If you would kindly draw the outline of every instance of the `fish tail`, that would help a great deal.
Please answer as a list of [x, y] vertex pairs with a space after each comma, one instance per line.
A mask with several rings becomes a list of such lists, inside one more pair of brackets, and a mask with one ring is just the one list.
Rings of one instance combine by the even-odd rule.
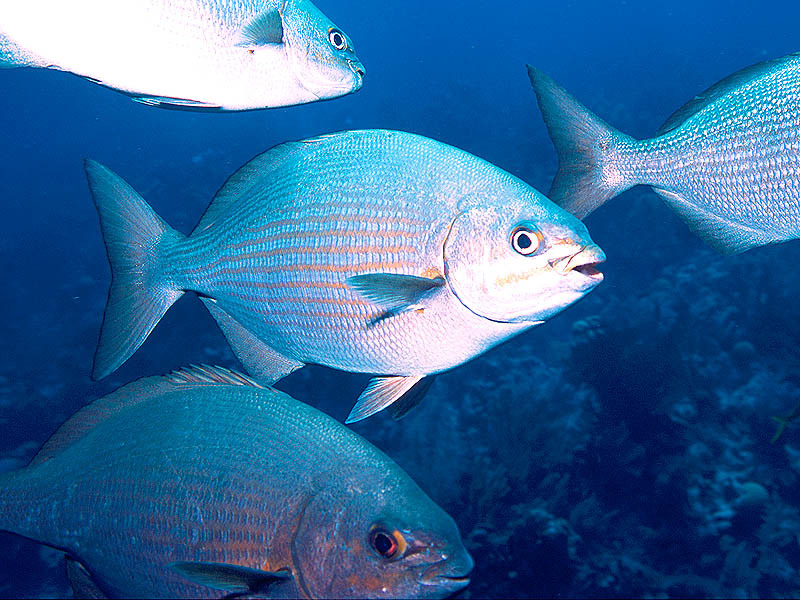
[[111, 283], [92, 374], [93, 379], [101, 379], [115, 370], [137, 350], [170, 307], [185, 292], [173, 284], [165, 274], [165, 253], [186, 238], [168, 226], [152, 209], [139, 194], [117, 175], [97, 162], [87, 159], [84, 166], [92, 195], [100, 218], [100, 223], [112, 274]]
[[617, 156], [622, 146], [637, 143], [634, 139], [618, 131], [596, 116], [546, 74], [528, 65], [528, 74], [546, 125], [559, 159], [559, 167], [548, 195], [550, 199], [581, 219], [613, 197], [640, 182], [619, 171]]

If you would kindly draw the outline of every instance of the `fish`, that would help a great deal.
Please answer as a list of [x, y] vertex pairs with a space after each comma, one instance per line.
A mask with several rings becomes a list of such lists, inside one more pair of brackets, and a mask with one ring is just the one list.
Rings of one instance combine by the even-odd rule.
[[288, 106], [339, 97], [359, 90], [366, 70], [353, 49], [352, 40], [309, 0], [77, 0], [10, 0], [0, 3], [0, 67], [40, 67], [70, 72], [128, 95], [143, 104], [172, 109], [206, 111], [236, 111]]
[[113, 274], [92, 375], [99, 380], [118, 368], [140, 346], [167, 310], [186, 290], [196, 292], [219, 325], [245, 370], [260, 382], [270, 385], [307, 363], [375, 375], [347, 418], [352, 423], [391, 405], [396, 418], [417, 406], [431, 380], [426, 377], [462, 364], [508, 338], [546, 320], [580, 298], [603, 280], [596, 267], [606, 256], [592, 241], [583, 223], [514, 176], [462, 150], [419, 135], [389, 130], [344, 131], [279, 145], [253, 159], [228, 179], [188, 238], [168, 226], [122, 178], [93, 160], [84, 163]]
[[582, 219], [611, 198], [638, 184], [651, 186], [695, 234], [721, 253], [733, 254], [757, 247], [800, 237], [800, 54], [795, 53], [748, 67], [725, 78], [677, 110], [651, 139], [637, 140], [613, 128], [591, 112], [542, 71], [528, 65], [528, 73], [545, 122], [559, 158], [558, 170], [548, 195], [555, 202]]
[[258, 596], [272, 598], [441, 598], [466, 587], [474, 562], [461, 540], [457, 525], [393, 460], [343, 424], [308, 405], [226, 368], [201, 365], [135, 381], [83, 408], [62, 425], [25, 468], [0, 475], [0, 528], [65, 551], [74, 588], [89, 597], [189, 598]]

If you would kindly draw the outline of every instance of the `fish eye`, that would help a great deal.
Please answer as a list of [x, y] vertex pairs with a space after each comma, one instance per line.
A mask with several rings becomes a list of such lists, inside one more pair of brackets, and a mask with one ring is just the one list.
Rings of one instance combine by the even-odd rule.
[[511, 235], [511, 243], [514, 250], [521, 255], [528, 256], [534, 254], [538, 250], [543, 239], [543, 235], [537, 230], [524, 226], [518, 226], [513, 231]]
[[382, 558], [389, 559], [397, 558], [403, 556], [407, 546], [404, 536], [398, 530], [389, 531], [386, 529], [378, 527], [371, 530], [369, 537], [370, 545]]
[[331, 28], [328, 32], [328, 37], [331, 44], [335, 49], [341, 51], [347, 49], [348, 45], [347, 41], [343, 33], [337, 29]]

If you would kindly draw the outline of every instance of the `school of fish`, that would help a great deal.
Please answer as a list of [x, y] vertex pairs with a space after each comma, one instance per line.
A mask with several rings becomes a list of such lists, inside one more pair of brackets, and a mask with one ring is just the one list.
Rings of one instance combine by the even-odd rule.
[[[629, 186], [650, 185], [699, 236], [724, 253], [800, 237], [800, 55], [794, 54], [744, 69], [718, 83], [674, 113], [652, 139], [637, 141], [600, 120], [543, 72], [529, 65], [528, 74], [560, 161], [549, 199], [509, 173], [462, 150], [419, 135], [389, 130], [343, 131], [277, 146], [252, 159], [229, 178], [188, 237], [168, 226], [120, 176], [91, 159], [84, 164], [113, 275], [92, 374], [99, 379], [113, 372], [138, 349], [173, 303], [189, 290], [200, 296], [250, 377], [222, 367], [198, 366], [136, 381], [86, 406], [63, 425], [24, 469], [0, 475], [0, 527], [64, 551], [73, 588], [79, 597], [441, 598], [466, 587], [473, 564], [454, 522], [390, 458], [334, 419], [268, 386], [308, 363], [375, 375], [346, 419], [355, 422], [386, 408], [398, 418], [418, 404], [436, 374], [460, 365], [572, 305], [603, 281], [597, 266], [606, 259], [580, 220]], [[15, 0], [0, 4], [0, 67], [45, 67], [74, 73], [156, 107], [234, 111], [300, 104], [350, 94], [361, 87], [365, 71], [349, 38], [308, 0]]]

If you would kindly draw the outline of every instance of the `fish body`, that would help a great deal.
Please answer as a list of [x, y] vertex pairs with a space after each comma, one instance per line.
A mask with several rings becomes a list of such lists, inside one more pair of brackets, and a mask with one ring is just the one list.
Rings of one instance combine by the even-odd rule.
[[361, 88], [364, 69], [353, 50], [352, 41], [308, 0], [78, 0], [67, 2], [56, 0], [11, 0], [0, 4], [0, 67], [28, 66], [52, 68], [72, 72], [127, 94], [144, 103], [172, 108], [223, 110], [242, 110], [292, 105], [345, 95]]
[[135, 351], [171, 304], [187, 289], [199, 293], [250, 374], [271, 383], [305, 363], [316, 363], [348, 371], [386, 375], [372, 382], [350, 419], [363, 418], [400, 398], [425, 376], [455, 367], [508, 338], [552, 316], [596, 286], [603, 278], [592, 266], [605, 258], [580, 221], [510, 174], [463, 151], [423, 137], [401, 132], [377, 130], [345, 132], [278, 146], [251, 161], [228, 180], [188, 239], [169, 228], [123, 180], [95, 162], [86, 165], [112, 268], [112, 284], [95, 362], [95, 378], [111, 373]]
[[559, 155], [559, 169], [549, 195], [554, 201], [582, 218], [619, 192], [638, 184], [651, 185], [694, 232], [721, 252], [733, 253], [766, 244], [800, 237], [800, 55], [794, 54], [748, 67], [717, 83], [672, 115], [654, 138], [639, 141], [617, 131], [592, 114], [544, 73], [529, 66], [529, 74], [545, 120]]
[[230, 371], [212, 367], [193, 367], [170, 375], [139, 380], [86, 407], [63, 425], [27, 468], [0, 477], [0, 527], [63, 550], [69, 555], [71, 577], [84, 589], [114, 597], [190, 598], [248, 594], [268, 597], [444, 597], [466, 585], [473, 562], [461, 542], [455, 523], [388, 457], [346, 427], [309, 406]]

